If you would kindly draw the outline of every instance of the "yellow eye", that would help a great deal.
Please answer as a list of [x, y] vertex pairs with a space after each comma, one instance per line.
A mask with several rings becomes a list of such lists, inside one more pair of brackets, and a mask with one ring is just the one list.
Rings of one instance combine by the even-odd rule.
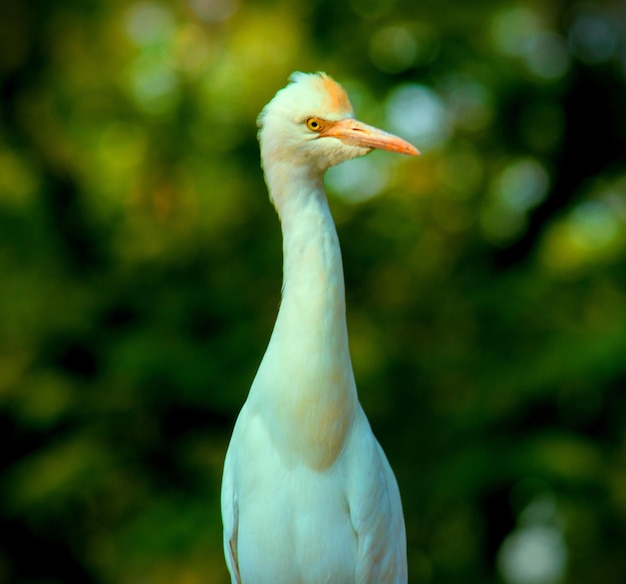
[[308, 129], [315, 132], [321, 132], [324, 127], [324, 121], [319, 118], [313, 117], [309, 117], [304, 121]]

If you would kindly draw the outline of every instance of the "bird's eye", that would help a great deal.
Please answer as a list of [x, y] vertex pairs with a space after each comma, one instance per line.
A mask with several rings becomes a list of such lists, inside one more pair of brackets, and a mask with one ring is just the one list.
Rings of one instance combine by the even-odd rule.
[[309, 117], [304, 121], [308, 129], [315, 132], [319, 132], [323, 130], [324, 124], [323, 120], [315, 117]]

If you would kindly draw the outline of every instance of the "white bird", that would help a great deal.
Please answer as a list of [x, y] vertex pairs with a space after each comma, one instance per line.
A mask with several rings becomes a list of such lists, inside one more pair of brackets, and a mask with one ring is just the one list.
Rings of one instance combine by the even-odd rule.
[[355, 120], [349, 99], [341, 86], [324, 73], [313, 74], [293, 73], [288, 84], [264, 108], [258, 119], [262, 164], [271, 199], [280, 218], [283, 236], [283, 283], [282, 300], [271, 338], [245, 403], [237, 419], [225, 459], [221, 499], [226, 560], [233, 584], [403, 584], [407, 583], [406, 536], [399, 489], [387, 458], [372, 432], [358, 398], [348, 345], [342, 260], [338, 239], [323, 187], [323, 175], [330, 166], [367, 154], [375, 148], [414, 155], [420, 154], [409, 142]]

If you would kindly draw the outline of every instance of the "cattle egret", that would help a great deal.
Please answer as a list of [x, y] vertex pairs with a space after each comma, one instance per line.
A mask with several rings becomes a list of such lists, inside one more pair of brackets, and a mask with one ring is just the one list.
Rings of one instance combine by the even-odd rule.
[[262, 164], [270, 196], [280, 218], [283, 237], [283, 285], [282, 300], [271, 339], [234, 428], [225, 461], [221, 496], [225, 556], [233, 584], [406, 584], [407, 578], [405, 527], [397, 481], [358, 400], [348, 343], [342, 261], [338, 239], [323, 187], [323, 175], [330, 166], [367, 154], [375, 148], [413, 155], [420, 154], [410, 143], [356, 120], [344, 89], [324, 73], [312, 74], [295, 73], [263, 110], [258, 119]]

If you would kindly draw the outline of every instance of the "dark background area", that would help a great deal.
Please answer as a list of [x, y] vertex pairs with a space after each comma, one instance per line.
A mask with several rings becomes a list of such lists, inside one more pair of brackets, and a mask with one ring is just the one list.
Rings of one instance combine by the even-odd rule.
[[0, 583], [223, 584], [228, 581], [222, 554], [218, 491], [227, 441], [271, 332], [281, 293], [281, 234], [260, 173], [255, 117], [293, 70], [324, 70], [346, 86], [359, 118], [402, 135], [423, 150], [419, 160], [378, 152], [330, 171], [327, 186], [343, 249], [351, 346], [361, 401], [397, 475], [405, 507], [411, 583], [619, 584], [626, 575], [626, 58], [625, 2], [342, 0], [216, 1], [41, 0], [1, 3], [0, 21]]

